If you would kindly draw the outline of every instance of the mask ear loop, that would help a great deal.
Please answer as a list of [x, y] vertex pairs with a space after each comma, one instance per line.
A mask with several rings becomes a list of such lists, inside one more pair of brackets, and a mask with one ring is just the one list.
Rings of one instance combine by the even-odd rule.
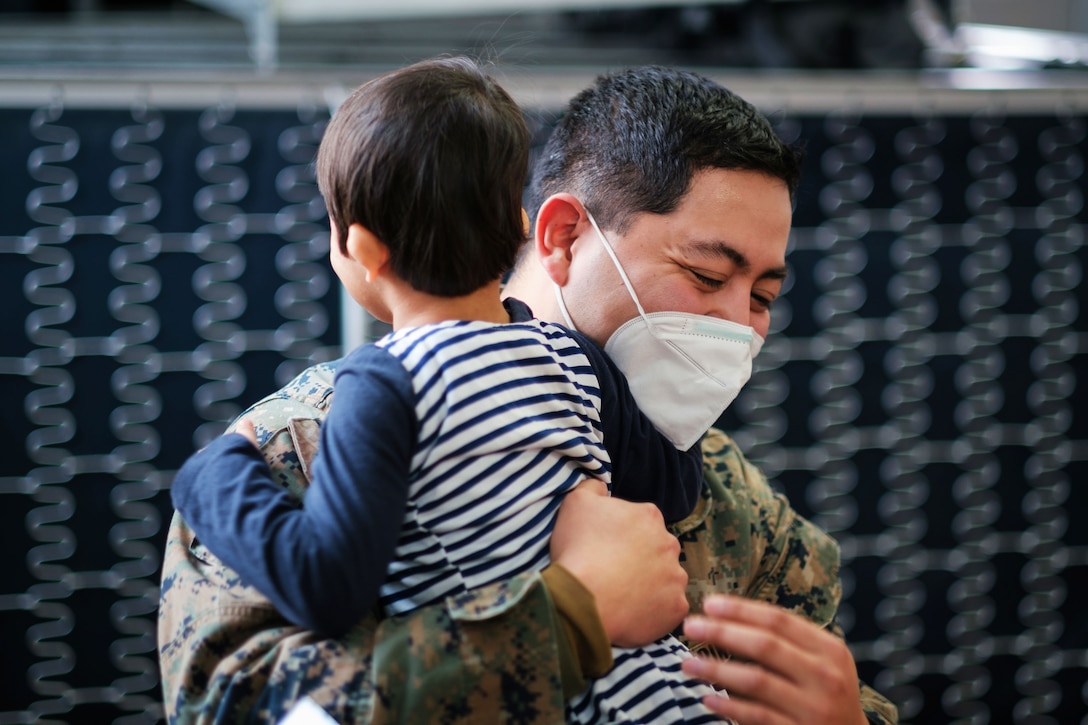
[[562, 294], [562, 288], [553, 282], [553, 287], [557, 302], [557, 305], [561, 313], [567, 327], [572, 330], [577, 330], [567, 309]]
[[611, 245], [601, 230], [592, 214], [586, 209], [586, 215], [592, 226], [602, 243], [605, 250], [610, 257], [624, 284], [636, 306], [639, 315], [652, 335], [658, 337], [645, 312], [630, 282]]

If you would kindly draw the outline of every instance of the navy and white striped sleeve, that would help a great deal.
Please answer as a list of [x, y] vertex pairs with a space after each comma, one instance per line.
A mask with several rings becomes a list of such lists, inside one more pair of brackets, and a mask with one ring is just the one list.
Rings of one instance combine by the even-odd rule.
[[312, 468], [312, 480], [302, 509], [271, 477], [270, 470], [260, 452], [239, 435], [225, 435], [189, 459], [177, 474], [172, 491], [175, 505], [206, 546], [273, 602], [277, 609], [292, 622], [327, 635], [339, 635], [355, 624], [375, 604], [396, 546], [406, 506], [411, 459], [414, 451], [417, 427], [411, 383], [401, 363], [382, 350], [371, 346], [355, 350], [341, 363], [335, 383], [336, 399], [322, 428], [320, 449]]
[[685, 451], [677, 450], [670, 440], [657, 430], [636, 404], [625, 377], [615, 364], [596, 343], [581, 333], [570, 331], [589, 359], [600, 384], [602, 404], [601, 419], [604, 432], [604, 444], [612, 460], [612, 495], [634, 502], [649, 502], [657, 505], [667, 522], [680, 521], [692, 512], [699, 498], [703, 481], [703, 461], [700, 443]]

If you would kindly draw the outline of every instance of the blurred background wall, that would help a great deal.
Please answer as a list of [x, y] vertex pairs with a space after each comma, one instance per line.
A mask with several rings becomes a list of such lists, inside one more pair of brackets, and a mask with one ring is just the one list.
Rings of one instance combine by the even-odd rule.
[[327, 266], [328, 227], [309, 166], [331, 106], [372, 74], [443, 51], [487, 56], [526, 111], [540, 148], [565, 101], [601, 71], [650, 61], [695, 68], [758, 104], [788, 140], [805, 143], [808, 155], [791, 238], [791, 275], [754, 379], [721, 423], [801, 511], [842, 543], [846, 597], [841, 613], [863, 677], [898, 703], [904, 722], [1088, 723], [1088, 482], [1088, 321], [1084, 295], [1088, 8], [1081, 2], [951, 2], [558, 3], [461, 3], [459, 12], [382, 10], [379, 3], [234, 4], [226, 0], [8, 0], [0, 18], [0, 390], [0, 540], [8, 553], [0, 583], [0, 723], [160, 721], [154, 626], [161, 550], [171, 512], [168, 489], [176, 467], [247, 405], [365, 333]]

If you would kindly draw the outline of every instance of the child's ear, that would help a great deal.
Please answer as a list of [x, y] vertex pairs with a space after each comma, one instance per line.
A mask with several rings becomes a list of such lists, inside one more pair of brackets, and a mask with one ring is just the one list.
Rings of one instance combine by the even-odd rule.
[[538, 213], [534, 241], [537, 256], [548, 275], [555, 284], [561, 287], [566, 284], [572, 257], [572, 247], [588, 223], [588, 218], [580, 201], [571, 194], [561, 193], [548, 198], [542, 205]]
[[367, 282], [372, 282], [388, 271], [388, 267], [390, 254], [389, 249], [380, 239], [367, 228], [360, 224], [356, 223], [349, 226], [347, 238], [347, 254], [365, 269], [365, 278]]

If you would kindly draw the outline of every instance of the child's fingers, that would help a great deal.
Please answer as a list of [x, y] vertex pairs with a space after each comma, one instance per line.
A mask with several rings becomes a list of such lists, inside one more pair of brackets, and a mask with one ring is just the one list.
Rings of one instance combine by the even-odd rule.
[[236, 424], [235, 432], [241, 434], [255, 446], [258, 446], [258, 442], [257, 437], [253, 423], [247, 419], [242, 419]]

